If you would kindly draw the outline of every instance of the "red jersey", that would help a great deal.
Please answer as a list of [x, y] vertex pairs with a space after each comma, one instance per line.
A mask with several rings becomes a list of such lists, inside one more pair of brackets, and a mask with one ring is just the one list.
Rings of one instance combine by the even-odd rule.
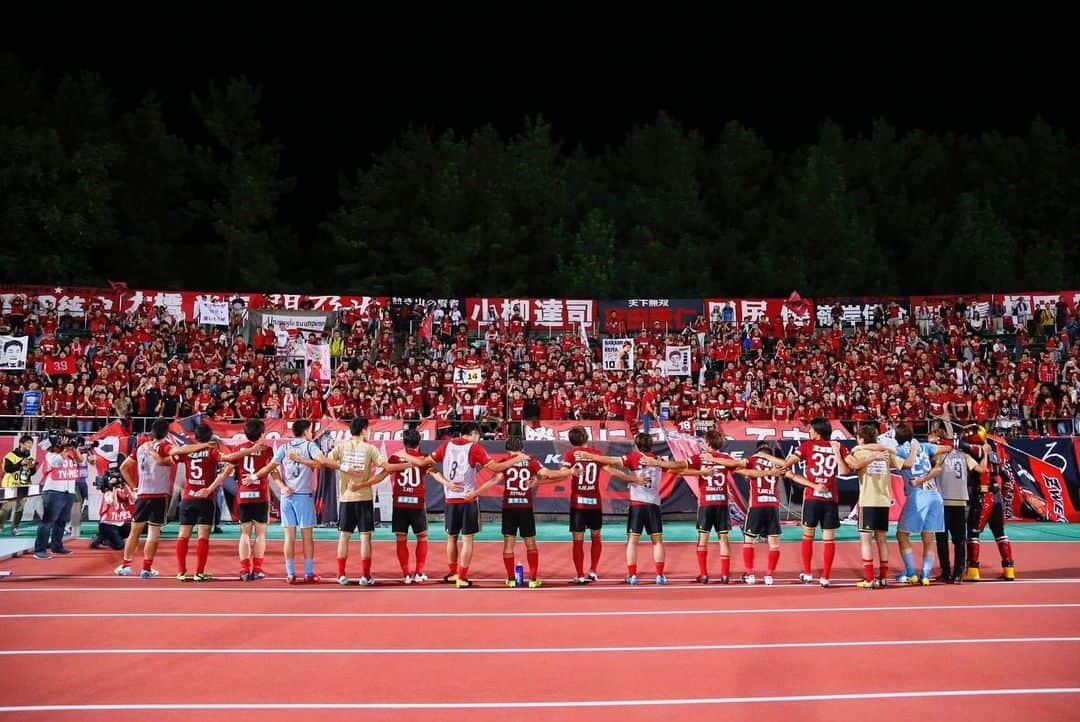
[[[269, 502], [269, 476], [265, 477], [259, 480], [257, 484], [245, 484], [244, 480], [253, 475], [272, 461], [274, 453], [273, 447], [265, 446], [261, 451], [241, 458], [237, 463], [237, 477], [238, 483], [237, 504]], [[239, 446], [238, 450], [248, 449], [256, 444], [248, 441]]]
[[[687, 459], [690, 468], [697, 470], [709, 470], [710, 474], [697, 477], [699, 486], [699, 507], [720, 506], [727, 506], [729, 502], [729, 484], [731, 480], [731, 472], [723, 466], [716, 465], [703, 462], [700, 453]], [[731, 459], [730, 455], [719, 452], [713, 452], [712, 455], [720, 458]]]
[[[503, 510], [514, 509], [533, 509], [534, 490], [531, 485], [533, 480], [543, 467], [535, 458], [531, 457], [520, 461], [503, 472], [505, 480], [502, 503]], [[512, 455], [506, 454], [496, 460], [502, 462], [508, 460]]]
[[819, 439], [803, 441], [791, 452], [800, 458], [805, 464], [804, 476], [812, 482], [828, 486], [827, 491], [813, 491], [807, 488], [804, 492], [804, 502], [808, 500], [838, 502], [838, 495], [836, 485], [837, 462], [829, 441]]
[[183, 466], [185, 470], [185, 480], [182, 493], [182, 500], [200, 499], [192, 494], [206, 488], [213, 483], [217, 470], [217, 465], [220, 460], [220, 454], [216, 449], [211, 448], [179, 456], [176, 460], [178, 464]]
[[[418, 467], [410, 467], [403, 470], [391, 473], [390, 477], [393, 491], [393, 507], [408, 509], [425, 509], [424, 471]], [[391, 463], [402, 463], [406, 461], [406, 457], [423, 458], [424, 454], [418, 450], [404, 449], [400, 452], [393, 455], [387, 460]]]
[[[752, 477], [748, 479], [750, 483], [750, 507], [779, 507], [778, 487], [780, 476], [768, 476], [766, 477]], [[748, 463], [748, 468], [758, 470], [767, 470], [775, 467], [771, 461], [756, 456], [752, 456], [747, 459]]]
[[589, 509], [600, 510], [602, 498], [599, 483], [599, 473], [600, 465], [595, 462], [580, 462], [576, 460], [575, 453], [580, 452], [602, 455], [596, 448], [584, 446], [575, 448], [564, 455], [562, 463], [565, 468], [580, 467], [580, 474], [573, 477], [573, 482], [571, 490], [571, 509]]

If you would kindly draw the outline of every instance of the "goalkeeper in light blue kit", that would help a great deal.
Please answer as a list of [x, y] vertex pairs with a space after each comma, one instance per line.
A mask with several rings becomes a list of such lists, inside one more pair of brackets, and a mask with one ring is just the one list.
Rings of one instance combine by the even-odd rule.
[[[936, 543], [936, 534], [945, 530], [944, 513], [944, 501], [938, 489], [937, 481], [931, 473], [934, 467], [933, 459], [938, 454], [948, 453], [949, 449], [915, 439], [910, 424], [902, 423], [896, 427], [895, 436], [898, 445], [895, 452], [898, 457], [907, 460], [911, 455], [915, 457], [909, 468], [902, 469], [906, 498], [897, 526], [897, 541], [906, 570], [897, 577], [899, 583], [930, 585], [931, 573], [935, 565]], [[912, 533], [921, 535], [923, 555], [921, 573], [916, 570], [911, 539]]]

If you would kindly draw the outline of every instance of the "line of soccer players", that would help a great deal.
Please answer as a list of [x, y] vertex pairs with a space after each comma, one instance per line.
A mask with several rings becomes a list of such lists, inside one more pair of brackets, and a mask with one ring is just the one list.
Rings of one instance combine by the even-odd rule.
[[[263, 423], [254, 419], [245, 425], [246, 442], [233, 452], [221, 453], [207, 424], [195, 429], [195, 443], [173, 448], [166, 441], [168, 422], [154, 423], [151, 439], [120, 470], [131, 487], [138, 486], [132, 530], [116, 575], [129, 576], [140, 533], [149, 525], [141, 577], [156, 577], [153, 561], [172, 486], [172, 464], [185, 467], [179, 514], [180, 530], [176, 548], [179, 580], [209, 580], [206, 568], [215, 490], [232, 475], [237, 476], [241, 580], [262, 579], [271, 483], [280, 495], [286, 578], [289, 583], [321, 581], [314, 571], [315, 475], [321, 466], [337, 471], [339, 508], [337, 582], [350, 584], [346, 569], [352, 533], [360, 534], [361, 586], [371, 585], [371, 535], [374, 529], [373, 487], [390, 477], [393, 501], [392, 527], [404, 584], [427, 581], [428, 542], [424, 482], [426, 474], [444, 487], [447, 573], [442, 580], [463, 589], [472, 586], [469, 571], [480, 520], [478, 497], [490, 488], [502, 485], [503, 556], [508, 587], [517, 585], [515, 547], [519, 535], [525, 542], [529, 587], [541, 587], [533, 498], [537, 485], [570, 480], [570, 526], [575, 585], [597, 581], [603, 523], [600, 470], [629, 484], [625, 583], [638, 585], [638, 547], [643, 531], [652, 543], [656, 585], [666, 584], [660, 487], [664, 469], [698, 479], [697, 583], [709, 583], [709, 538], [716, 533], [720, 553], [719, 584], [731, 582], [730, 500], [735, 472], [749, 480], [748, 509], [743, 527], [743, 583], [756, 584], [755, 541], [763, 535], [769, 544], [763, 582], [772, 586], [780, 554], [779, 480], [786, 478], [804, 487], [800, 582], [813, 583], [813, 549], [817, 527], [822, 528], [822, 566], [817, 582], [829, 587], [839, 520], [837, 473], [857, 473], [860, 487], [859, 530], [864, 575], [857, 586], [875, 588], [889, 584], [887, 533], [892, 495], [891, 470], [902, 470], [906, 496], [896, 535], [905, 568], [898, 581], [927, 585], [938, 554], [945, 583], [979, 579], [978, 535], [989, 520], [1002, 555], [1005, 578], [1013, 579], [1011, 547], [1004, 534], [1000, 495], [993, 486], [992, 455], [978, 432], [950, 444], [935, 427], [927, 443], [915, 441], [908, 425], [897, 427], [895, 448], [878, 443], [877, 428], [870, 424], [856, 430], [858, 445], [849, 451], [832, 439], [830, 422], [819, 417], [810, 423], [810, 438], [779, 459], [765, 441], [745, 460], [724, 453], [726, 439], [719, 429], [705, 434], [702, 452], [682, 461], [658, 459], [649, 434], [637, 434], [632, 452], [610, 457], [590, 446], [583, 427], [569, 431], [570, 445], [559, 469], [548, 469], [523, 452], [520, 437], [508, 440], [505, 453], [492, 458], [480, 444], [480, 426], [466, 423], [461, 434], [425, 456], [416, 430], [405, 431], [403, 450], [387, 459], [367, 439], [367, 420], [352, 420], [350, 437], [325, 455], [313, 441], [310, 421], [293, 422], [294, 437], [275, 451], [262, 441]], [[195, 573], [188, 575], [187, 554], [193, 529], [197, 533]], [[297, 529], [302, 539], [303, 576], [298, 575], [294, 558]], [[912, 534], [922, 537], [922, 569], [915, 568]], [[479, 486], [476, 473], [483, 468], [493, 473], [489, 481]], [[590, 565], [585, 570], [585, 531], [590, 532]], [[415, 555], [409, 559], [408, 532], [416, 537]], [[955, 546], [954, 564], [949, 562], [949, 538]], [[878, 553], [877, 575], [872, 557], [875, 545]], [[801, 462], [803, 475], [791, 469]]]

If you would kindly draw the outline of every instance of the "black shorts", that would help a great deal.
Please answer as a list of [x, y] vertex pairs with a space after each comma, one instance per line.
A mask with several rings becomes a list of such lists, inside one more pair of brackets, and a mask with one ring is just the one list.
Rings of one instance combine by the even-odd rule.
[[571, 509], [570, 513], [569, 530], [572, 532], [582, 533], [588, 529], [592, 531], [600, 531], [603, 524], [603, 514], [601, 509]]
[[394, 507], [392, 511], [392, 531], [396, 534], [407, 534], [411, 527], [414, 534], [426, 533], [428, 526], [426, 515], [426, 510], [422, 508], [416, 508]]
[[179, 508], [179, 523], [182, 525], [212, 525], [214, 521], [215, 507], [213, 499], [188, 499], [186, 500], [181, 500]]
[[869, 507], [859, 506], [859, 522], [858, 527], [860, 532], [888, 531], [889, 525], [889, 507]]
[[474, 535], [480, 532], [479, 505], [477, 501], [463, 503], [447, 504], [445, 512], [445, 530], [449, 536], [467, 535]]
[[519, 532], [522, 538], [536, 537], [536, 526], [533, 508], [510, 509], [503, 509], [502, 516], [502, 535], [507, 536], [516, 536]]
[[249, 502], [237, 505], [238, 513], [238, 519], [241, 524], [253, 522], [264, 524], [268, 523], [269, 515], [269, 502]]
[[820, 525], [823, 530], [834, 530], [840, 527], [839, 519], [838, 504], [830, 501], [804, 500], [802, 514], [802, 526], [810, 528], [815, 528]]
[[153, 526], [162, 526], [165, 524], [169, 501], [167, 497], [157, 497], [153, 498], [140, 498], [136, 500], [134, 507], [133, 521], [137, 523], [147, 523]]
[[345, 501], [339, 503], [339, 518], [338, 527], [339, 531], [349, 533], [356, 531], [360, 533], [368, 533], [374, 531], [374, 504], [372, 499], [365, 501]]
[[714, 530], [720, 533], [725, 533], [731, 530], [729, 508], [727, 505], [714, 505], [712, 506], [703, 506], [699, 507], [697, 515], [697, 527], [698, 531], [707, 534]]
[[747, 513], [743, 529], [745, 535], [749, 537], [766, 536], [780, 536], [779, 507], [751, 507]]
[[649, 535], [663, 533], [660, 506], [653, 504], [631, 505], [627, 519], [627, 534], [640, 535], [643, 530]]

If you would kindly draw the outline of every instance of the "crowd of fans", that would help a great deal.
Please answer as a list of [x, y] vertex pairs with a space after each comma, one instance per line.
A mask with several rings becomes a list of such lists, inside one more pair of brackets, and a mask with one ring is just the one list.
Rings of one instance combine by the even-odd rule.
[[[604, 371], [597, 337], [585, 348], [579, 333], [535, 333], [519, 315], [481, 328], [464, 320], [459, 310], [407, 305], [344, 310], [321, 335], [282, 327], [261, 329], [248, 338], [246, 314], [236, 312], [228, 329], [177, 320], [148, 301], [134, 311], [109, 314], [100, 300], [89, 303], [85, 317], [63, 314], [32, 299], [15, 298], [6, 307], [0, 334], [19, 333], [31, 337], [26, 371], [0, 372], [0, 417], [10, 429], [62, 425], [87, 433], [116, 418], [128, 422], [157, 417], [180, 418], [202, 412], [222, 421], [252, 418], [433, 419], [441, 429], [460, 421], [483, 420], [499, 435], [531, 420], [608, 419], [639, 425], [669, 418], [698, 433], [726, 420], [807, 420], [816, 416], [852, 421], [911, 422], [918, 430], [934, 417], [988, 424], [1005, 433], [1080, 434], [1080, 319], [1066, 308], [997, 309], [981, 319], [963, 301], [915, 310], [914, 318], [887, 306], [853, 324], [839, 317], [810, 331], [774, 317], [738, 325], [727, 312], [674, 328], [660, 325], [629, 330], [615, 315], [601, 319], [595, 335], [635, 338], [634, 370]], [[332, 368], [318, 379], [306, 378], [302, 357], [306, 345], [328, 345]], [[680, 377], [664, 376], [666, 345], [691, 346], [691, 374]], [[480, 367], [484, 383], [477, 389], [455, 386], [454, 366]], [[75, 374], [49, 377], [45, 362], [60, 357], [75, 358]]]

